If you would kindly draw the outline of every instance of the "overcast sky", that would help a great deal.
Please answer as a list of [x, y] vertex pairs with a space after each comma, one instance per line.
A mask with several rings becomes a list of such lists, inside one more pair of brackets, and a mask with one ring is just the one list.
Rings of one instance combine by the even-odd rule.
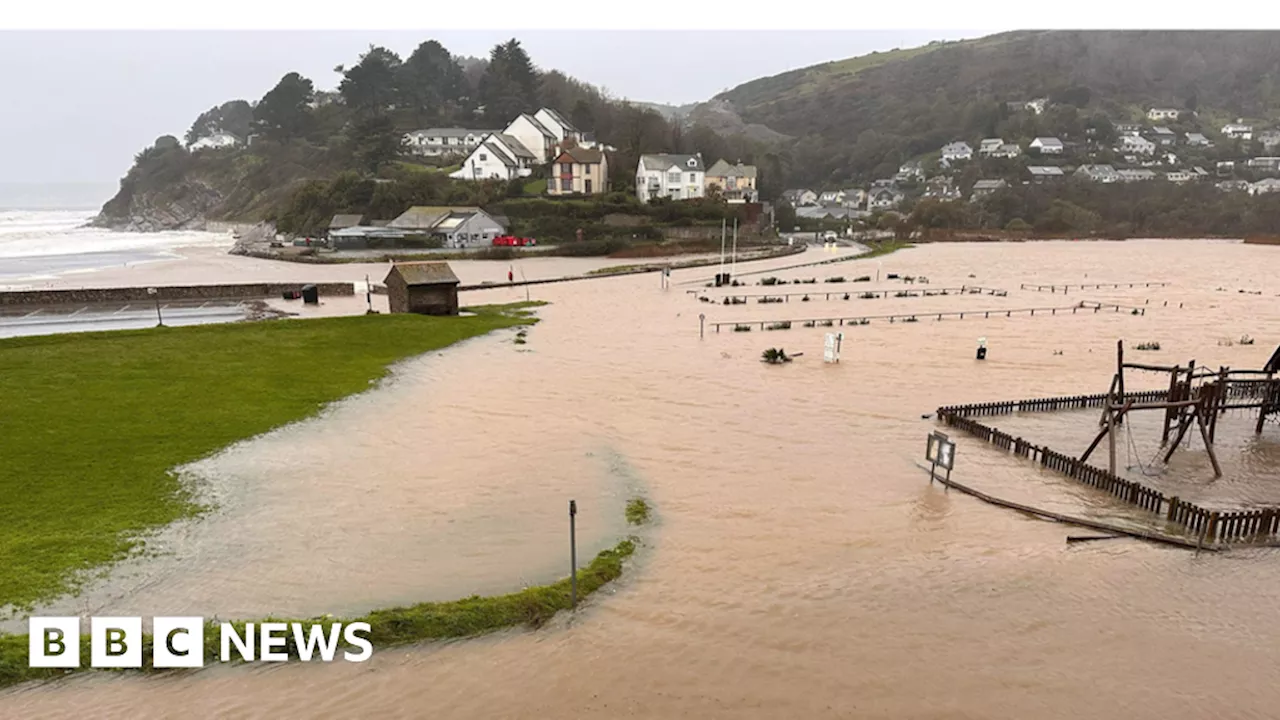
[[927, 42], [975, 37], [1011, 28], [962, 31], [457, 31], [81, 31], [0, 31], [0, 81], [4, 102], [0, 117], [0, 182], [114, 182], [127, 170], [134, 154], [162, 134], [183, 135], [199, 112], [231, 99], [257, 100], [287, 72], [298, 71], [324, 90], [336, 87], [335, 65], [353, 63], [369, 44], [385, 45], [406, 58], [421, 41], [435, 38], [455, 54], [483, 57], [495, 43], [518, 37], [538, 67], [558, 70], [632, 100], [676, 104], [701, 101], [742, 82], [818, 63]]

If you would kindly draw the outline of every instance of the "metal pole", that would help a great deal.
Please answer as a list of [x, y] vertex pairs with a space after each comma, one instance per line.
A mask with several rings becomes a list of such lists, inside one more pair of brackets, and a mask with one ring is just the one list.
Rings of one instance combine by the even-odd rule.
[[571, 555], [571, 601], [572, 607], [576, 609], [577, 595], [576, 564], [576, 530], [575, 526], [577, 509], [575, 500], [569, 500], [569, 507], [570, 533]]
[[161, 311], [158, 295], [157, 293], [155, 300], [158, 322], [158, 326], [163, 326]]
[[738, 220], [736, 216], [735, 217], [733, 232], [731, 270], [731, 277], [736, 276], [736, 248], [738, 225]]
[[705, 336], [705, 314], [699, 314], [700, 324], [700, 339], [703, 339]]
[[[724, 259], [727, 228], [727, 220], [722, 217], [722, 234], [721, 255], [719, 269], [719, 276], [723, 276]], [[718, 279], [717, 283], [719, 283]]]

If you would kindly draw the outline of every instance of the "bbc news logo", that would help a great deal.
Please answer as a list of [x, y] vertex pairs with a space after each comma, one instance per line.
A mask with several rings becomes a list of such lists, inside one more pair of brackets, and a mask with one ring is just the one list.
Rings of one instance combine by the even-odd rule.
[[[245, 623], [243, 631], [228, 623], [220, 623], [218, 630], [220, 644], [218, 658], [222, 663], [237, 659], [249, 662], [285, 662], [291, 658], [287, 649], [291, 638], [299, 660], [331, 662], [337, 657], [340, 644], [346, 646], [339, 656], [347, 662], [365, 662], [372, 656], [373, 647], [368, 637], [369, 623], [333, 623], [326, 629], [321, 623]], [[91, 617], [90, 622], [90, 668], [141, 668], [143, 664], [143, 630], [141, 617]], [[152, 665], [157, 668], [197, 668], [205, 665], [205, 620], [200, 617], [153, 617]], [[81, 619], [77, 617], [31, 617], [29, 621], [29, 666], [35, 668], [81, 668]]]

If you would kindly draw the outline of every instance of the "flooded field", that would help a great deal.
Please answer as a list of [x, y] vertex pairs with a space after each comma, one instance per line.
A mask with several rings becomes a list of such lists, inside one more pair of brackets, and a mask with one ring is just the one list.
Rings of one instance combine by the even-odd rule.
[[[893, 273], [927, 276], [936, 288], [970, 284], [1007, 289], [1007, 296], [972, 295], [724, 306], [695, 299], [715, 268], [675, 271], [668, 291], [651, 275], [534, 287], [531, 297], [550, 301], [522, 347], [500, 333], [404, 363], [391, 381], [316, 418], [238, 445], [189, 469], [228, 509], [170, 534], [172, 555], [124, 568], [79, 604], [141, 614], [345, 613], [419, 600], [510, 590], [563, 573], [565, 501], [578, 499], [581, 540], [596, 549], [617, 540], [625, 497], [643, 492], [657, 511], [643, 548], [623, 578], [573, 616], [537, 632], [513, 631], [477, 640], [377, 652], [370, 663], [221, 669], [158, 677], [96, 673], [0, 693], [0, 717], [421, 717], [426, 707], [439, 717], [597, 717], [1271, 718], [1280, 700], [1273, 678], [1280, 656], [1273, 596], [1280, 591], [1280, 551], [1253, 549], [1203, 555], [1129, 540], [1065, 545], [1071, 527], [1034, 520], [928, 484], [920, 463], [938, 405], [1106, 391], [1117, 339], [1162, 344], [1142, 361], [1260, 368], [1280, 341], [1276, 249], [1229, 242], [1156, 242], [933, 245], [839, 265], [779, 272], [784, 278]], [[1228, 416], [1218, 429], [1227, 476], [1213, 483], [1199, 469], [1199, 449], [1181, 449], [1161, 481], [1206, 503], [1276, 502], [1280, 426], [1254, 437], [1246, 416]], [[957, 480], [1002, 497], [1074, 513], [1142, 519], [1138, 511], [958, 433]], [[917, 313], [920, 322], [845, 326], [841, 363], [821, 363], [824, 327], [699, 334], [699, 322], [799, 320], [874, 313]], [[1091, 412], [996, 418], [994, 424], [1061, 449], [1083, 449], [1097, 427]], [[1167, 280], [1169, 287], [1072, 292], [1068, 297], [1017, 289], [1020, 283], [1134, 282]], [[364, 276], [356, 267], [254, 269], [327, 280]], [[1158, 417], [1136, 419], [1132, 431], [1145, 463], [1158, 440]], [[508, 265], [452, 263], [465, 282], [496, 278]], [[934, 319], [929, 313], [1066, 307], [1055, 312]], [[524, 288], [464, 294], [463, 304], [524, 300]], [[804, 356], [782, 367], [758, 362], [762, 349], [779, 346]], [[1082, 300], [1144, 308], [1146, 313], [1069, 311]], [[541, 271], [560, 274], [581, 261], [548, 259]], [[887, 280], [843, 286], [862, 291], [902, 287]], [[973, 360], [977, 337], [988, 338], [988, 360]], [[1219, 345], [1247, 333], [1256, 345]]]

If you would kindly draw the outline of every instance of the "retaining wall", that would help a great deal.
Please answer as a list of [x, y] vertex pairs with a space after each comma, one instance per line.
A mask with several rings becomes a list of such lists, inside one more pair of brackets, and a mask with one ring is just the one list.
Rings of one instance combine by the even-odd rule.
[[[119, 287], [111, 288], [67, 289], [0, 292], [0, 306], [19, 306], [58, 305], [72, 303], [83, 304], [150, 301], [154, 298], [148, 294], [148, 287]], [[250, 284], [199, 285], [179, 286], [155, 286], [160, 300], [197, 299], [201, 300], [262, 298], [278, 296], [287, 291], [299, 290], [308, 283], [256, 283]], [[354, 283], [314, 283], [321, 296], [354, 296]]]

